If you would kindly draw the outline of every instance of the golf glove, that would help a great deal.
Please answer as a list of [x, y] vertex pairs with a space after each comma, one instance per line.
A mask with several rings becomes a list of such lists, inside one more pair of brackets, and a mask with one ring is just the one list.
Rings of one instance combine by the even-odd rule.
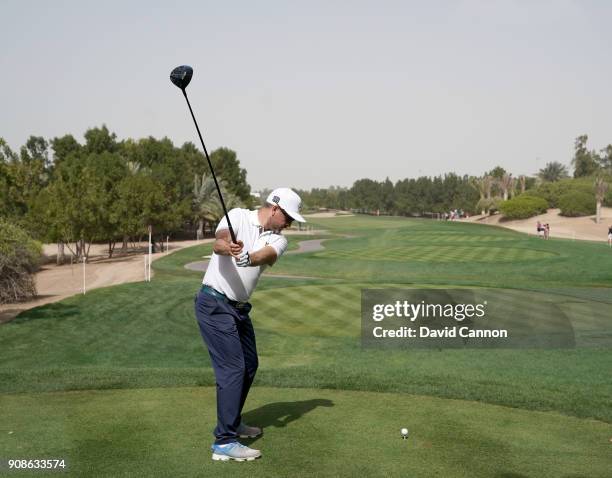
[[236, 265], [239, 267], [247, 267], [251, 265], [251, 261], [250, 256], [248, 251], [244, 251], [236, 260]]

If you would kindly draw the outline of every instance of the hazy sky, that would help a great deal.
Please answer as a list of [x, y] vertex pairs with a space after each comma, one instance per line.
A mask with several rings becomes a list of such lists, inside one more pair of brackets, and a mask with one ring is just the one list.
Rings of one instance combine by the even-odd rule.
[[181, 92], [168, 81], [169, 72], [178, 64], [191, 64], [195, 75], [187, 91], [209, 151], [222, 145], [235, 149], [254, 189], [284, 185], [303, 188], [350, 185], [358, 178], [397, 179], [444, 173], [479, 174], [499, 164], [515, 174], [533, 174], [549, 160], [570, 164], [575, 136], [587, 133], [591, 149], [600, 149], [612, 141], [612, 2], [570, 1], [301, 1], [220, 2], [216, 1], [144, 2], [24, 1], [0, 0], [0, 135], [16, 150], [32, 135], [51, 137], [72, 133], [81, 142], [86, 128], [105, 124], [121, 138], [168, 137], [177, 145], [189, 140], [199, 145], [196, 133]]

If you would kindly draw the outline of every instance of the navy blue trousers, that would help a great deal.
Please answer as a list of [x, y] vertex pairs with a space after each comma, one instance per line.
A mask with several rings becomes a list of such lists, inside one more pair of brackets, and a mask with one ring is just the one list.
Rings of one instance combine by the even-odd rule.
[[237, 308], [200, 290], [195, 301], [195, 311], [201, 334], [207, 346], [216, 378], [217, 406], [217, 425], [214, 431], [216, 444], [224, 444], [237, 440], [237, 429], [240, 423], [242, 410], [258, 366], [258, 360], [254, 330], [249, 315], [251, 304]]

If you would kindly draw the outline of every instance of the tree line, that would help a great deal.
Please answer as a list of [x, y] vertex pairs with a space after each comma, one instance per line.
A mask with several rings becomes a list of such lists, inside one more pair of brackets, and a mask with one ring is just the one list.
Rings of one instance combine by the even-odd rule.
[[[317, 188], [299, 191], [303, 199], [306, 208], [314, 210], [324, 208], [350, 210], [366, 213], [374, 213], [411, 216], [418, 216], [433, 213], [443, 213], [453, 209], [459, 209], [471, 214], [484, 214], [497, 211], [502, 202], [551, 183], [570, 178], [568, 167], [559, 162], [553, 161], [548, 163], [533, 176], [515, 175], [499, 166], [478, 176], [459, 176], [453, 173], [432, 177], [406, 178], [393, 183], [388, 177], [383, 182], [369, 179], [359, 179], [350, 187], [333, 186], [328, 188]], [[570, 163], [574, 167], [573, 178], [591, 178], [597, 200], [597, 205], [601, 204], [612, 173], [612, 144], [598, 151], [587, 148], [588, 135], [577, 136], [574, 145], [574, 155]]]
[[442, 213], [457, 209], [471, 214], [492, 208], [496, 200], [502, 200], [511, 197], [535, 184], [535, 179], [522, 176], [516, 179], [502, 167], [499, 166], [479, 177], [465, 175], [460, 176], [453, 173], [432, 177], [406, 178], [393, 183], [388, 177], [383, 182], [369, 179], [359, 179], [349, 188], [333, 187], [326, 189], [313, 189], [309, 191], [300, 191], [306, 208], [315, 209], [324, 208], [352, 210], [360, 213], [411, 216], [421, 216], [433, 213]]
[[[26, 229], [36, 240], [58, 243], [60, 261], [65, 246], [78, 258], [87, 257], [91, 242], [107, 242], [110, 257], [119, 241], [123, 250], [146, 234], [150, 226], [158, 239], [188, 228], [195, 228], [201, 237], [207, 226], [212, 229], [223, 213], [204, 155], [190, 142], [176, 148], [168, 138], [158, 139], [152, 137], [119, 141], [105, 126], [87, 129], [83, 145], [70, 134], [48, 140], [32, 135], [16, 153], [0, 137], [0, 216]], [[534, 176], [515, 175], [499, 166], [479, 176], [461, 176], [451, 173], [433, 177], [406, 178], [393, 182], [387, 177], [383, 182], [365, 178], [355, 181], [350, 188], [336, 187], [297, 190], [303, 199], [305, 209], [331, 208], [374, 214], [418, 216], [458, 209], [470, 214], [495, 212], [501, 203], [545, 183], [558, 181], [569, 176], [567, 168], [559, 162], [550, 162]], [[228, 208], [254, 206], [246, 171], [241, 167], [235, 152], [227, 148], [219, 148], [210, 154], [221, 185]], [[581, 178], [612, 171], [612, 144], [598, 152], [587, 148], [588, 135], [582, 135], [575, 139], [574, 177]]]
[[[168, 138], [158, 139], [151, 137], [135, 140], [129, 139], [121, 141], [104, 125], [86, 130], [83, 145], [70, 134], [48, 140], [32, 135], [17, 153], [0, 137], [0, 217], [23, 228], [38, 241], [58, 244], [58, 262], [62, 262], [65, 246], [76, 258], [87, 257], [92, 242], [107, 242], [110, 257], [119, 241], [124, 250], [147, 233], [150, 227], [159, 242], [168, 234], [183, 230], [185, 226], [196, 225], [201, 235], [206, 225], [214, 225], [223, 215], [205, 157], [191, 142], [176, 147]], [[235, 152], [227, 148], [219, 148], [210, 155], [228, 207], [250, 207], [252, 199], [245, 169], [241, 168]]]

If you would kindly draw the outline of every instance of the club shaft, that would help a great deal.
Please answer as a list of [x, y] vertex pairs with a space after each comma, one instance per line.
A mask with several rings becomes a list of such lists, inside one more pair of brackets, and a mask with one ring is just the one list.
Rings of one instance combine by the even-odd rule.
[[237, 244], [237, 240], [232, 226], [230, 220], [226, 206], [223, 198], [222, 193], [215, 174], [214, 170], [205, 145], [200, 130], [189, 101], [186, 93], [185, 89], [181, 89], [186, 100], [198, 134], [202, 146], [217, 190], [224, 213], [228, 224], [231, 237], [233, 242]]

